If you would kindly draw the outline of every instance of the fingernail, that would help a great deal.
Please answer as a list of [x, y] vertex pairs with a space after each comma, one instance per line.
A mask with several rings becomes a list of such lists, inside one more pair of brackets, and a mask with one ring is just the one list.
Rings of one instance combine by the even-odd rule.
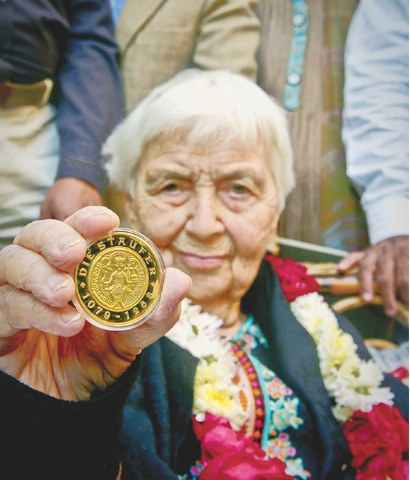
[[362, 297], [365, 302], [369, 302], [371, 301], [373, 297], [372, 294], [368, 293], [364, 293]]
[[66, 326], [74, 326], [80, 323], [81, 321], [81, 314], [77, 313], [72, 316], [63, 317], [63, 322], [64, 322]]
[[97, 211], [93, 209], [91, 211], [85, 212], [87, 213], [83, 216], [82, 220], [87, 220], [85, 219], [101, 216], [105, 216], [111, 218], [116, 215], [115, 214], [115, 213], [105, 207], [104, 207], [99, 206]]
[[48, 285], [53, 291], [57, 291], [68, 287], [70, 282], [70, 278], [60, 275], [52, 275], [47, 281]]
[[65, 252], [68, 250], [69, 250], [75, 246], [79, 245], [82, 241], [82, 239], [78, 239], [74, 240], [72, 239], [68, 239], [64, 240], [64, 239], [59, 242], [59, 247], [60, 251], [64, 253]]

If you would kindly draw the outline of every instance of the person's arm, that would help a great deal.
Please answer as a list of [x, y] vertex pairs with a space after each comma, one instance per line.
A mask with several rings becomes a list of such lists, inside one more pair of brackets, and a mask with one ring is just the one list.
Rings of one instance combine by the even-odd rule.
[[[160, 342], [156, 342], [145, 351], [139, 382], [134, 384], [126, 403], [123, 413], [123, 423], [121, 435], [121, 443], [124, 475], [126, 479], [139, 480], [152, 480], [156, 479], [169, 480], [178, 480], [178, 476], [159, 452], [159, 445], [164, 443], [164, 438], [168, 436], [155, 424], [155, 414], [149, 413], [154, 408], [168, 403], [166, 381], [161, 370], [162, 356]], [[167, 409], [162, 409], [159, 414], [165, 418], [168, 414]], [[153, 377], [156, 391], [149, 393], [152, 387]], [[139, 441], [143, 438], [144, 442]]]
[[361, 195], [361, 202], [366, 214], [370, 239], [372, 246], [363, 252], [355, 253], [347, 257], [339, 266], [343, 272], [358, 264], [362, 296], [365, 301], [373, 300], [375, 288], [381, 292], [387, 315], [394, 315], [397, 310], [397, 298], [408, 305], [408, 250], [409, 246], [408, 229], [409, 202], [408, 196], [408, 0], [393, 0], [389, 3], [382, 0], [362, 0], [355, 14], [349, 32], [346, 50], [346, 71], [344, 121], [343, 134], [346, 147], [348, 174]]
[[60, 161], [57, 173], [57, 182], [50, 190], [42, 210], [42, 216], [63, 219], [81, 207], [102, 202], [98, 192], [107, 184], [101, 157], [101, 147], [106, 138], [123, 116], [123, 99], [122, 86], [117, 64], [118, 51], [115, 41], [109, 0], [72, 0], [67, 3], [68, 18], [70, 23], [70, 32], [68, 42], [62, 56], [61, 63], [56, 79], [56, 95], [57, 123], [60, 140]]
[[153, 343], [171, 328], [179, 317], [178, 304], [190, 288], [189, 278], [179, 270], [167, 268], [159, 306], [143, 324], [131, 330], [116, 332], [103, 330], [88, 323], [74, 308], [71, 302], [76, 292], [72, 272], [84, 258], [89, 240], [105, 236], [119, 225], [119, 218], [105, 207], [87, 207], [75, 213], [64, 222], [49, 220], [36, 221], [24, 227], [12, 244], [0, 250], [0, 389], [2, 393], [2, 408], [0, 412], [3, 443], [2, 474], [4, 478], [79, 479], [93, 479], [114, 480], [119, 467], [119, 449], [118, 436], [121, 424], [121, 409], [134, 378], [139, 361], [139, 352]]
[[260, 39], [260, 24], [255, 14], [251, 8], [252, 2], [248, 0], [205, 0], [203, 9], [193, 58], [193, 66], [206, 70], [222, 69], [245, 75], [252, 80], [256, 80], [256, 53]]
[[346, 147], [348, 173], [361, 195], [361, 201], [367, 217], [370, 239], [372, 244], [400, 235], [408, 235], [408, 4], [407, 0], [393, 0], [389, 2], [382, 0], [361, 0], [354, 16], [348, 35], [345, 60], [345, 101], [343, 134]]
[[[87, 480], [91, 479], [106, 480], [116, 480], [122, 461], [122, 457], [119, 447], [119, 440], [123, 408], [128, 393], [137, 375], [140, 361], [138, 359], [115, 384], [103, 392], [95, 393], [89, 401], [65, 401], [51, 397], [29, 387], [0, 371], [0, 387], [2, 394], [2, 408], [0, 412], [0, 419], [2, 426], [3, 449], [2, 462], [2, 478], [13, 479], [38, 478], [44, 480]], [[142, 436], [136, 440], [141, 441]]]

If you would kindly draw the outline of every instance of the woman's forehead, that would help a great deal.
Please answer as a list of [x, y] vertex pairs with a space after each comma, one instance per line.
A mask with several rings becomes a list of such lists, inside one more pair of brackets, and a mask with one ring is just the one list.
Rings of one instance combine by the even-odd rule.
[[147, 150], [141, 163], [150, 174], [153, 170], [190, 174], [202, 171], [207, 171], [216, 175], [233, 174], [236, 172], [242, 172], [256, 175], [260, 172], [265, 172], [267, 168], [267, 164], [261, 148], [246, 148], [228, 145], [226, 146], [195, 146], [168, 144], [160, 147], [156, 146]]

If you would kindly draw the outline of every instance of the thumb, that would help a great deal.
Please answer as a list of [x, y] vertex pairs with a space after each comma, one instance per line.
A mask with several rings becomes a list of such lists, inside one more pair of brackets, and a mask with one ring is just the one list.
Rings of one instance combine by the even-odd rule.
[[141, 326], [138, 326], [133, 330], [122, 332], [116, 332], [116, 337], [122, 344], [122, 350], [124, 349], [136, 353], [139, 349], [143, 349], [156, 341], [167, 333], [171, 329], [178, 319], [180, 314], [180, 302], [187, 296], [192, 284], [191, 278], [180, 270], [173, 268], [167, 268], [165, 272], [164, 287], [158, 307]]

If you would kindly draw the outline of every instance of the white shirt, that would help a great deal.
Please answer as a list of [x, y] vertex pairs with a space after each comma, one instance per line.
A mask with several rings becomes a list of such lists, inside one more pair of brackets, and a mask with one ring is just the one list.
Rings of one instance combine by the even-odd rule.
[[361, 0], [351, 24], [347, 40], [345, 61], [346, 69], [343, 137], [346, 147], [348, 174], [361, 195], [361, 201], [367, 217], [370, 239], [373, 244], [396, 235], [408, 235], [409, 223], [408, 164], [408, 26], [409, 6], [407, 0]]

